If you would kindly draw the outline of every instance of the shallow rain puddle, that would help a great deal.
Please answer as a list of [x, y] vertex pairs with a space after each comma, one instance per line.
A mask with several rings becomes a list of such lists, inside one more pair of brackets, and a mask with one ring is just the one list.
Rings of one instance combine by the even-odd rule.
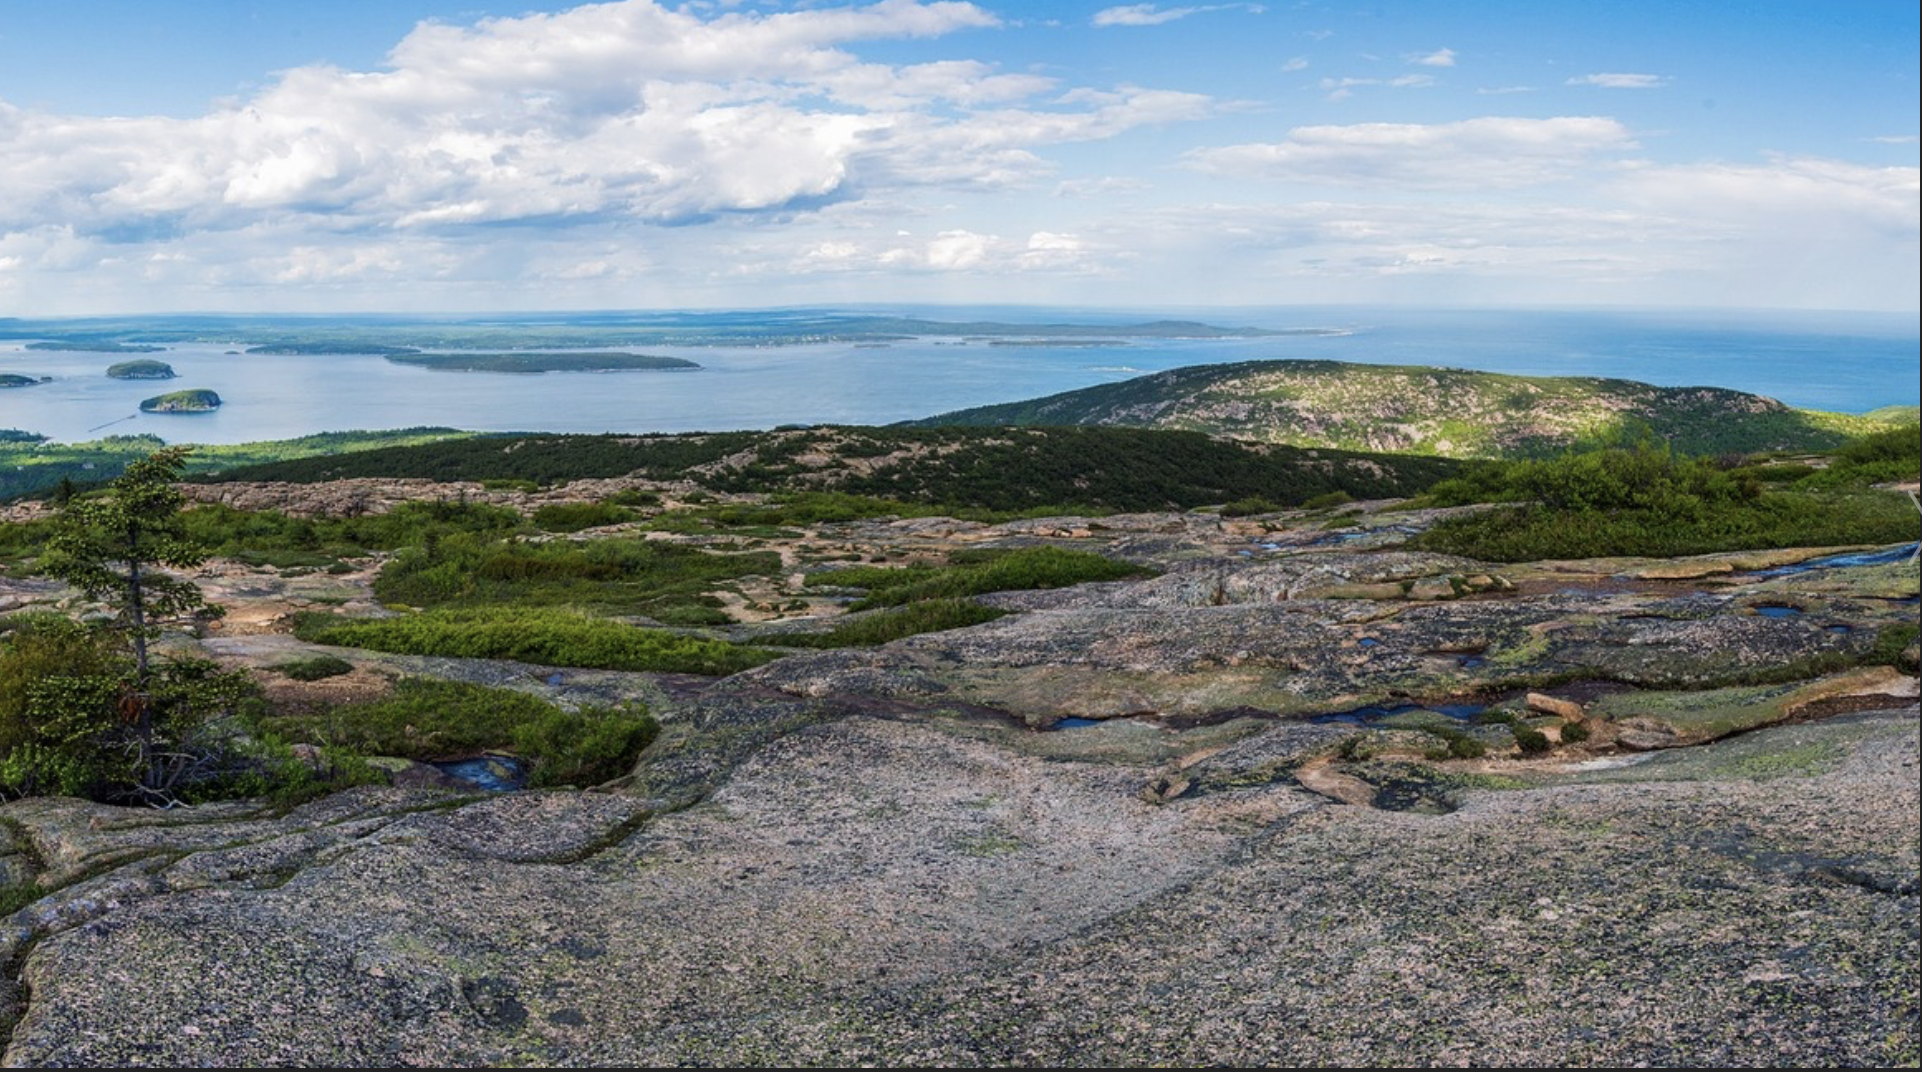
[[1339, 722], [1355, 724], [1371, 724], [1396, 715], [1425, 711], [1438, 713], [1459, 721], [1468, 721], [1486, 709], [1484, 704], [1402, 704], [1398, 705], [1370, 705], [1345, 711], [1313, 716], [1309, 721], [1320, 724]]
[[1803, 613], [1800, 607], [1786, 605], [1772, 604], [1757, 606], [1753, 609], [1757, 615], [1769, 618], [1787, 618], [1797, 616]]
[[1757, 576], [1778, 576], [1791, 575], [1818, 569], [1886, 564], [1904, 561], [1915, 555], [1919, 545], [1913, 543], [1900, 547], [1871, 552], [1855, 552], [1821, 557], [1798, 563], [1756, 571]]
[[429, 765], [455, 778], [488, 792], [510, 792], [525, 788], [528, 774], [525, 762], [517, 757], [491, 754], [461, 760], [434, 762]]

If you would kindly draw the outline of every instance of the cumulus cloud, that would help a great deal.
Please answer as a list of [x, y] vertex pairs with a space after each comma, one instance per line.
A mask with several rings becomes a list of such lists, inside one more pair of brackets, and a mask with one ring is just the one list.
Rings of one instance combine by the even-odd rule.
[[1418, 65], [1440, 67], [1455, 67], [1456, 53], [1452, 49], [1444, 47], [1429, 53], [1416, 55], [1409, 57], [1409, 62]]
[[[647, 0], [623, 0], [462, 26], [424, 22], [391, 50], [385, 70], [366, 72], [318, 65], [290, 70], [258, 95], [193, 119], [107, 120], [45, 115], [0, 104], [0, 148], [11, 164], [0, 176], [0, 234], [56, 220], [100, 241], [144, 240], [297, 219], [319, 233], [433, 231], [519, 223], [696, 222], [722, 214], [803, 212], [892, 185], [949, 184], [965, 188], [997, 188], [1046, 176], [1039, 150], [1053, 143], [1111, 137], [1137, 125], [1197, 119], [1209, 108], [1203, 96], [1127, 87], [1097, 93], [1063, 94], [1052, 79], [964, 59], [895, 66], [862, 62], [847, 46], [870, 39], [930, 36], [998, 25], [996, 17], [971, 3], [886, 0], [865, 6], [764, 14], [732, 11], [709, 18]], [[293, 270], [309, 278], [328, 270], [309, 264]]]
[[791, 262], [766, 261], [759, 268], [767, 274], [785, 276], [800, 272], [864, 273], [882, 271], [894, 273], [991, 276], [1035, 273], [1087, 274], [1102, 270], [1101, 251], [1077, 235], [1039, 230], [1024, 237], [952, 228], [925, 237], [902, 231], [886, 238], [838, 239], [814, 243], [801, 250]]
[[1619, 89], [1640, 89], [1659, 88], [1668, 84], [1669, 80], [1666, 76], [1643, 73], [1593, 73], [1567, 79], [1564, 84], [1574, 86], [1583, 85]]
[[1235, 145], [1191, 152], [1184, 159], [1189, 166], [1215, 176], [1343, 185], [1438, 189], [1453, 188], [1516, 187], [1551, 181], [1571, 174], [1600, 155], [1634, 148], [1634, 140], [1618, 120], [1600, 117], [1565, 117], [1546, 119], [1493, 117], [1430, 125], [1375, 123], [1294, 128], [1286, 141]]
[[1619, 175], [1612, 184], [1614, 192], [1629, 204], [1706, 219], [1760, 224], [1766, 219], [1766, 229], [1779, 234], [1784, 227], [1799, 236], [1845, 227], [1870, 230], [1913, 243], [1922, 231], [1922, 169], [1911, 167], [1873, 167], [1826, 159], [1783, 157], [1763, 165], [1705, 164], [1635, 167]]
[[[1606, 301], [1624, 304], [1729, 304], [1736, 299], [1791, 307], [1900, 308], [1911, 303], [1918, 284], [1917, 242], [1922, 233], [1922, 168], [1864, 166], [1831, 159], [1780, 157], [1757, 163], [1656, 164], [1602, 154], [1553, 200], [1505, 195], [1492, 184], [1417, 188], [1347, 183], [1337, 196], [1324, 199], [1246, 199], [1138, 212], [1081, 229], [1090, 243], [1135, 252], [1171, 277], [1203, 279], [1220, 303], [1271, 300], [1278, 286], [1295, 301], [1421, 299], [1456, 301]], [[1404, 131], [1385, 141], [1422, 142]]]
[[1124, 26], [1152, 26], [1174, 21], [1196, 14], [1226, 10], [1244, 10], [1252, 14], [1260, 14], [1265, 10], [1261, 4], [1229, 4], [1164, 8], [1150, 2], [1112, 7], [1101, 10], [1092, 17], [1092, 25], [1099, 27]]

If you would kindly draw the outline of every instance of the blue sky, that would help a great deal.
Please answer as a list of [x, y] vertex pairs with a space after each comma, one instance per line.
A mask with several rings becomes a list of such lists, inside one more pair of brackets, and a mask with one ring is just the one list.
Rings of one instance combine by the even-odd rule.
[[1916, 310], [1918, 288], [1918, 17], [1906, 2], [1467, 2], [1103, 4], [978, 2], [592, 4], [332, 0], [325, 4], [199, 0], [0, 0], [0, 316], [177, 311], [420, 312], [951, 302], [1158, 308], [1348, 303], [1486, 306], [1666, 306]]

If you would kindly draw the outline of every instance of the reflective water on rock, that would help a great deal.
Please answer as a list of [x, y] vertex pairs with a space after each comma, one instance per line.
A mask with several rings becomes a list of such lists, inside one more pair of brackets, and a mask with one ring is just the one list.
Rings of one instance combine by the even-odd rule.
[[436, 762], [429, 765], [451, 776], [488, 792], [510, 792], [525, 788], [528, 774], [526, 763], [518, 757], [491, 754], [462, 760]]
[[1757, 576], [1779, 576], [1792, 575], [1819, 569], [1889, 564], [1904, 561], [1917, 554], [1918, 543], [1911, 543], [1899, 547], [1869, 552], [1853, 552], [1816, 558], [1797, 563], [1756, 571]]
[[1469, 721], [1487, 708], [1481, 704], [1402, 704], [1398, 705], [1370, 705], [1339, 712], [1328, 713], [1312, 717], [1309, 721], [1320, 724], [1340, 722], [1362, 725], [1372, 724], [1397, 715], [1419, 712], [1434, 712], [1459, 721]]

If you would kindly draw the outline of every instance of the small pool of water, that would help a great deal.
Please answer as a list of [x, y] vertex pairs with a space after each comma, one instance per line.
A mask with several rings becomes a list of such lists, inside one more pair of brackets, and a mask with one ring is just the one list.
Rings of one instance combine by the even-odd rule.
[[488, 792], [510, 792], [525, 788], [528, 772], [525, 762], [518, 757], [492, 754], [461, 760], [436, 762], [429, 765], [453, 777]]
[[1476, 669], [1486, 665], [1487, 659], [1478, 655], [1465, 655], [1458, 658], [1458, 666], [1462, 669]]
[[1358, 640], [1359, 646], [1365, 649], [1377, 647], [1381, 645], [1382, 641], [1373, 637], [1363, 637]]
[[1757, 615], [1769, 618], [1786, 618], [1798, 616], [1803, 613], [1801, 608], [1788, 605], [1763, 605], [1753, 608]]
[[1313, 716], [1309, 721], [1320, 724], [1339, 722], [1362, 725], [1372, 724], [1396, 715], [1424, 711], [1440, 713], [1458, 721], [1469, 721], [1486, 709], [1484, 704], [1402, 704], [1398, 705], [1370, 705], [1345, 711]]
[[1821, 557], [1797, 563], [1757, 571], [1757, 576], [1778, 576], [1791, 575], [1818, 569], [1886, 564], [1904, 561], [1917, 554], [1918, 544], [1912, 543], [1899, 547], [1871, 552], [1855, 552]]
[[1085, 728], [1100, 725], [1102, 720], [1077, 717], [1065, 717], [1054, 722], [1048, 729], [1059, 730]]

